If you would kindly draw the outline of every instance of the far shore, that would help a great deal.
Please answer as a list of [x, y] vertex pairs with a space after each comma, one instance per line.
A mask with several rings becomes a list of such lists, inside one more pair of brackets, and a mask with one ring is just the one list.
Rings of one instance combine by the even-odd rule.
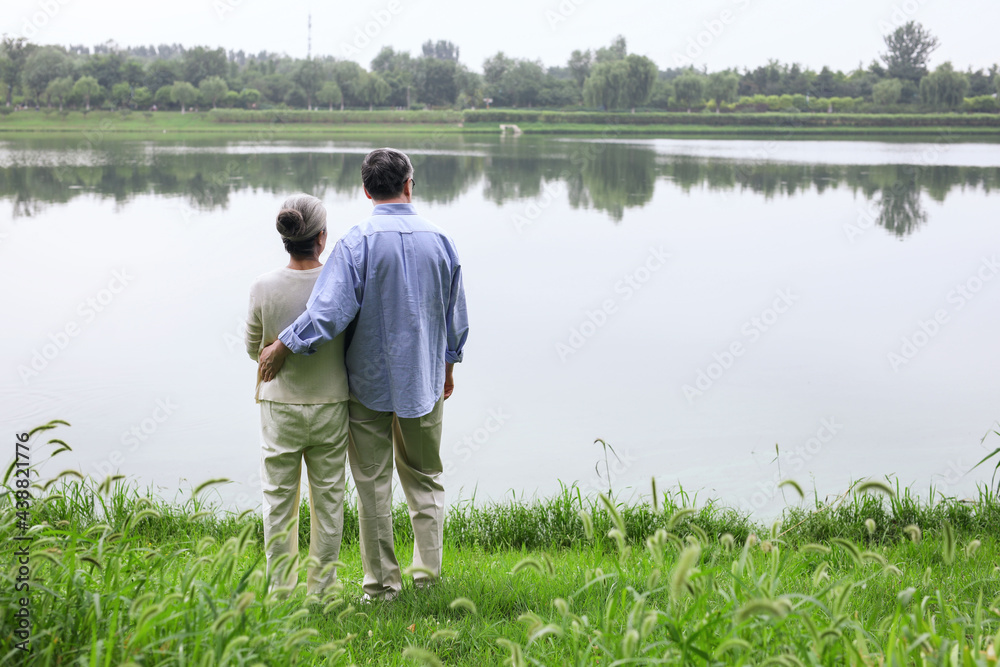
[[[540, 112], [531, 110], [451, 111], [256, 111], [225, 110], [177, 112], [65, 111], [44, 109], [17, 111], [0, 116], [0, 137], [60, 137], [79, 132], [84, 140], [108, 136], [130, 138], [175, 140], [190, 137], [214, 137], [260, 141], [282, 139], [384, 135], [501, 135], [501, 125], [515, 126], [522, 135], [569, 136], [613, 136], [794, 139], [801, 138], [838, 138], [937, 141], [988, 141], [1000, 139], [1000, 118], [942, 114], [924, 118], [912, 116], [874, 116], [870, 114], [694, 114], [664, 113], [617, 114]], [[516, 131], [510, 126], [505, 134], [512, 137]]]

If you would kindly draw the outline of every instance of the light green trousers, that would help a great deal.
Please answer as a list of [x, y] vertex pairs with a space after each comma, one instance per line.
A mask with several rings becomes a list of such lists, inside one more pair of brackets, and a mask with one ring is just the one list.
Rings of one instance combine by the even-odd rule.
[[414, 535], [413, 566], [430, 572], [414, 574], [416, 582], [441, 576], [444, 515], [444, 489], [440, 481], [443, 470], [440, 455], [443, 408], [443, 399], [439, 400], [429, 414], [416, 418], [397, 418], [394, 413], [372, 411], [352, 396], [349, 402], [350, 420], [349, 458], [354, 482], [357, 490], [360, 530], [360, 551], [364, 572], [363, 591], [374, 598], [400, 591], [402, 585], [399, 565], [394, 552], [392, 521], [392, 482], [393, 458], [407, 503]]
[[310, 517], [310, 560], [316, 561], [307, 570], [307, 591], [321, 596], [336, 580], [335, 562], [339, 559], [343, 525], [343, 502], [345, 479], [345, 456], [348, 446], [348, 403], [344, 402], [330, 404], [300, 405], [261, 401], [262, 444], [260, 473], [263, 491], [263, 521], [267, 570], [273, 586], [293, 586], [296, 582], [301, 465], [305, 461], [309, 485]]

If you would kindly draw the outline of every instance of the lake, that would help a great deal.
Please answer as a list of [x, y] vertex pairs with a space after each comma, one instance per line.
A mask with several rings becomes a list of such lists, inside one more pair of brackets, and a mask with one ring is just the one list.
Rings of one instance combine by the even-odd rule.
[[258, 506], [258, 410], [253, 400], [255, 367], [243, 349], [242, 324], [253, 277], [287, 262], [273, 220], [285, 196], [302, 190], [323, 198], [334, 239], [370, 212], [360, 187], [359, 164], [367, 150], [390, 141], [413, 158], [416, 208], [454, 236], [463, 262], [472, 331], [446, 412], [442, 447], [449, 500], [544, 496], [576, 481], [590, 494], [610, 486], [625, 499], [649, 495], [650, 481], [766, 516], [799, 499], [781, 480], [794, 478], [810, 497], [835, 497], [855, 479], [893, 475], [919, 493], [964, 497], [989, 480], [995, 460], [970, 473], [976, 463], [1000, 445], [1000, 345], [1000, 150], [997, 145], [934, 140], [919, 142], [835, 141], [498, 138], [442, 135], [325, 141], [111, 141], [98, 136], [0, 141], [0, 307], [4, 311], [1, 423], [8, 437], [57, 417], [73, 424], [51, 433], [74, 447], [42, 467], [46, 477], [69, 467], [101, 479], [115, 470], [171, 499], [210, 477], [230, 478], [214, 497], [237, 508]]

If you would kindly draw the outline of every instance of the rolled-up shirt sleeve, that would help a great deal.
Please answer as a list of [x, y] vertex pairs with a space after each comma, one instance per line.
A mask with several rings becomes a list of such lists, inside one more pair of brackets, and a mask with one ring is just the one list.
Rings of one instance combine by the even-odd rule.
[[358, 270], [352, 252], [343, 241], [338, 241], [318, 278], [308, 301], [306, 310], [288, 327], [278, 337], [293, 353], [308, 355], [314, 353], [317, 346], [334, 338], [345, 330], [358, 313], [364, 290], [363, 273]]
[[461, 265], [456, 265], [453, 275], [449, 302], [446, 316], [447, 338], [446, 363], [458, 363], [462, 361], [464, 348], [469, 328], [466, 307], [466, 302], [462, 278]]

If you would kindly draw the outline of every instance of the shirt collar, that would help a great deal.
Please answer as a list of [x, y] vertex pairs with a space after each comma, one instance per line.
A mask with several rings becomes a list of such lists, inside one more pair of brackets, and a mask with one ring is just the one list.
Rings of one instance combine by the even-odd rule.
[[411, 203], [387, 203], [385, 204], [376, 204], [373, 209], [372, 215], [416, 215], [415, 206]]

